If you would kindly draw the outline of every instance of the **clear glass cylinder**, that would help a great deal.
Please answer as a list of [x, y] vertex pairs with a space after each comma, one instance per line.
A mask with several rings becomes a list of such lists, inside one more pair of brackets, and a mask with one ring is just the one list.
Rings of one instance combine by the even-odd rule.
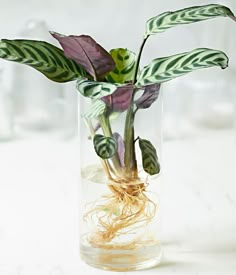
[[[108, 120], [110, 132], [104, 131], [103, 123], [101, 123], [101, 117], [90, 119], [84, 117], [91, 107], [91, 99], [80, 97], [79, 111], [80, 139], [80, 166], [81, 176], [79, 184], [80, 196], [80, 248], [81, 258], [88, 264], [98, 268], [117, 271], [135, 270], [149, 268], [155, 266], [160, 262], [161, 256], [160, 229], [160, 192], [161, 172], [152, 176], [148, 175], [144, 170], [142, 163], [143, 160], [139, 145], [139, 138], [149, 140], [156, 149], [159, 162], [161, 164], [162, 129], [161, 125], [162, 117], [162, 96], [160, 92], [158, 98], [148, 109], [140, 109], [135, 113], [134, 126], [134, 133], [135, 153], [137, 162], [137, 174], [127, 175], [122, 158], [121, 154], [125, 152], [118, 147], [119, 154], [117, 160], [116, 155], [109, 159], [103, 160], [96, 154], [93, 142], [93, 138], [95, 134], [110, 135], [117, 135], [124, 140], [125, 124], [128, 111], [110, 114]], [[121, 169], [116, 169], [116, 162], [123, 164]]]

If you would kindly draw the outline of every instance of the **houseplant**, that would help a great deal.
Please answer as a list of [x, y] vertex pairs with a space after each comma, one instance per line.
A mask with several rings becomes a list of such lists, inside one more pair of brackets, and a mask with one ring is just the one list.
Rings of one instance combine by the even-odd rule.
[[[60, 83], [76, 80], [76, 87], [83, 97], [89, 100], [90, 108], [82, 114], [82, 119], [88, 131], [83, 130], [86, 134], [85, 148], [89, 159], [96, 155], [99, 163], [94, 166], [87, 166], [82, 171], [81, 183], [85, 189], [85, 207], [84, 218], [89, 225], [85, 230], [81, 239], [81, 253], [84, 260], [92, 265], [103, 268], [119, 270], [138, 269], [152, 266], [158, 263], [160, 259], [160, 248], [155, 231], [155, 221], [158, 202], [154, 194], [152, 178], [160, 175], [159, 148], [153, 145], [153, 140], [140, 135], [137, 129], [137, 115], [158, 104], [161, 83], [165, 82], [198, 69], [219, 66], [224, 69], [228, 66], [228, 58], [225, 53], [217, 50], [201, 48], [188, 52], [155, 59], [148, 65], [143, 68], [139, 68], [141, 56], [145, 45], [150, 36], [176, 26], [205, 20], [220, 16], [229, 17], [235, 21], [233, 13], [227, 7], [215, 4], [192, 7], [173, 12], [165, 12], [147, 21], [145, 34], [138, 55], [124, 48], [111, 49], [110, 54], [88, 35], [72, 36], [66, 36], [51, 32], [52, 36], [58, 40], [64, 51], [44, 41], [1, 39], [0, 44], [0, 58], [28, 65], [42, 73], [51, 80]], [[116, 121], [120, 121], [119, 131], [113, 131]], [[99, 182], [99, 185], [88, 185], [88, 177], [91, 182]], [[91, 201], [90, 194], [99, 193]], [[143, 250], [148, 251], [147, 256], [142, 255]], [[149, 137], [149, 128], [145, 133]], [[106, 191], [99, 192], [99, 188]], [[149, 118], [155, 122], [155, 118]], [[151, 253], [147, 248], [151, 247]]]

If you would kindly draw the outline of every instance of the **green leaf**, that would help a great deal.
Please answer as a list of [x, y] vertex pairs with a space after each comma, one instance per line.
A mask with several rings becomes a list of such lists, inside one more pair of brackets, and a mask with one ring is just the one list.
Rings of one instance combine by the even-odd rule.
[[149, 174], [152, 175], [158, 174], [160, 171], [160, 164], [159, 164], [157, 155], [155, 147], [152, 145], [150, 141], [143, 139], [139, 138], [139, 145], [142, 155], [142, 162], [144, 170]]
[[110, 95], [116, 91], [118, 87], [119, 86], [111, 83], [104, 82], [92, 81], [80, 79], [77, 82], [76, 88], [83, 96], [95, 99], [99, 99], [105, 96]]
[[234, 15], [231, 10], [227, 7], [221, 5], [215, 4], [211, 4], [207, 5], [201, 6], [196, 6], [183, 9], [172, 12], [166, 12], [154, 17], [150, 19], [146, 22], [146, 34], [145, 32], [146, 37], [153, 34], [163, 32], [168, 29], [177, 26], [177, 25], [188, 24], [218, 17], [229, 17], [233, 19]]
[[82, 67], [66, 57], [65, 56], [62, 50], [46, 42], [41, 41], [27, 40], [10, 40], [2, 39], [0, 42], [0, 57], [10, 61], [14, 61], [19, 63], [28, 65], [34, 68], [45, 75], [49, 79], [56, 82], [66, 82], [74, 80], [80, 77], [86, 76], [87, 73], [85, 71]]
[[132, 80], [135, 71], [136, 55], [136, 54], [132, 52], [127, 49], [122, 48], [119, 48], [115, 49], [111, 49], [110, 53], [112, 57], [115, 62], [116, 66], [113, 70], [113, 71], [109, 73], [106, 77], [107, 80], [112, 83], [124, 83]]
[[111, 137], [106, 137], [102, 135], [98, 134], [97, 133], [94, 137], [93, 141], [95, 150], [98, 156], [102, 158], [102, 159], [106, 159], [111, 158], [117, 151], [117, 147], [118, 149], [117, 143], [115, 139]]
[[206, 68], [214, 66], [219, 66], [224, 70], [228, 65], [228, 58], [225, 53], [216, 50], [201, 48], [192, 51], [166, 57], [155, 59], [148, 65], [142, 70], [140, 74], [136, 84], [139, 86], [143, 86], [148, 85], [155, 83], [160, 83], [168, 81], [180, 76], [184, 75], [198, 69]]
[[83, 116], [87, 118], [88, 118], [92, 119], [90, 118], [95, 118], [102, 114], [106, 111], [106, 105], [103, 101], [99, 100], [95, 100], [92, 104], [90, 110]]

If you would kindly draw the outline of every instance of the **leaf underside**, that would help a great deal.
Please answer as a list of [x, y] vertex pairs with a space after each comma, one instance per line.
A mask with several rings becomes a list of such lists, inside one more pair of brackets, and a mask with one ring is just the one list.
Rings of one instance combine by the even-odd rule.
[[140, 109], [145, 109], [150, 107], [158, 98], [160, 90], [160, 86], [162, 86], [158, 83], [154, 83], [156, 84], [153, 84], [146, 86], [143, 87], [144, 91], [141, 97], [138, 98], [135, 102], [137, 108]]
[[219, 66], [224, 70], [228, 65], [228, 57], [223, 52], [215, 50], [203, 48], [199, 48], [192, 51], [161, 58], [155, 59], [148, 65], [142, 70], [140, 74], [136, 84], [139, 86], [143, 86], [148, 85], [155, 83], [160, 83], [168, 81], [186, 74], [198, 69], [208, 68], [214, 66]]
[[114, 69], [115, 64], [112, 58], [108, 52], [101, 46], [91, 37], [87, 35], [83, 35], [77, 36], [74, 35], [66, 36], [53, 32], [51, 32], [52, 36], [59, 41], [64, 50], [65, 55], [69, 58], [73, 60], [77, 63], [83, 66], [88, 73], [98, 80], [103, 78], [106, 74]]
[[9, 61], [13, 61], [19, 63], [28, 65], [32, 67], [42, 73], [48, 78], [53, 81], [58, 82], [68, 82], [87, 75], [84, 69], [73, 61], [67, 58], [64, 54], [62, 50], [46, 42], [33, 40], [10, 40], [2, 39], [0, 42], [0, 57]]
[[127, 85], [119, 87], [117, 89], [113, 94], [103, 97], [102, 99], [110, 109], [114, 112], [122, 112], [128, 109], [130, 105], [134, 88], [132, 84], [127, 84]]

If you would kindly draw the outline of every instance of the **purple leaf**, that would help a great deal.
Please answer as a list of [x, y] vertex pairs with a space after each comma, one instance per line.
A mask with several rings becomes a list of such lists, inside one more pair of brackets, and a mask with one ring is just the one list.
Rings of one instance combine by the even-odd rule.
[[236, 21], [236, 17], [234, 16], [230, 16], [231, 19], [235, 21]]
[[135, 101], [137, 108], [141, 109], [145, 109], [150, 107], [157, 99], [159, 95], [160, 88], [160, 84], [159, 83], [157, 84], [152, 84], [147, 86], [141, 87], [144, 88], [144, 91], [141, 97]]
[[117, 142], [118, 147], [117, 151], [119, 158], [121, 166], [124, 167], [124, 155], [125, 149], [124, 142], [120, 134], [116, 132], [114, 134], [113, 132], [113, 137]]
[[98, 44], [97, 44], [95, 40], [89, 36], [85, 35], [75, 36], [74, 35], [66, 36], [53, 32], [50, 32], [53, 37], [58, 40], [64, 50], [65, 56], [73, 60], [84, 67], [86, 71], [96, 79], [102, 79], [108, 72], [112, 71], [115, 67], [115, 62], [107, 51]]
[[118, 89], [111, 95], [109, 95], [101, 98], [106, 104], [106, 105], [114, 111], [116, 112], [117, 111], [122, 112], [128, 109], [129, 108], [132, 96], [133, 90], [134, 89], [132, 84], [127, 84], [127, 85], [116, 88]]

